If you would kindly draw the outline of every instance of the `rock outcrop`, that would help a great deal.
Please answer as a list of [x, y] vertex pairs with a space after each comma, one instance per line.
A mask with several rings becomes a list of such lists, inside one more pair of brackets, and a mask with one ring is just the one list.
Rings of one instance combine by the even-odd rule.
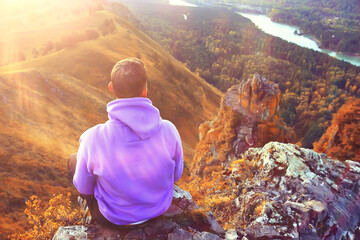
[[[141, 240], [166, 239], [177, 240], [175, 239], [192, 240], [217, 240], [224, 239], [225, 235], [224, 229], [216, 222], [215, 218], [211, 212], [207, 213], [192, 201], [191, 195], [187, 192], [175, 186], [173, 200], [171, 207], [165, 214], [161, 216], [148, 221], [146, 223], [136, 226], [117, 228], [119, 229], [111, 229], [95, 224], [84, 226], [68, 226], [60, 227], [55, 235], [54, 234], [53, 240], [67, 240], [108, 239], [131, 240], [136, 239]], [[234, 233], [229, 232], [228, 235], [234, 235]]]
[[281, 93], [279, 89], [278, 85], [268, 81], [265, 78], [258, 74], [254, 74], [253, 78], [246, 81], [243, 81], [238, 85], [233, 86], [228, 92], [226, 96], [224, 97], [223, 104], [233, 109], [242, 114], [251, 118], [256, 118], [253, 120], [270, 120], [274, 117], [276, 112], [278, 109], [281, 97]]
[[[342, 162], [329, 158], [324, 154], [320, 154], [308, 149], [299, 148], [297, 145], [272, 142], [267, 144], [262, 148], [252, 148], [245, 152], [242, 159], [233, 162], [229, 168], [231, 172], [227, 178], [229, 182], [237, 185], [235, 204], [238, 209], [237, 213], [233, 216], [239, 227], [238, 232], [249, 239], [360, 239], [360, 233], [359, 227], [360, 221], [360, 164], [349, 160]], [[232, 194], [233, 189], [229, 189], [227, 193], [220, 194]], [[243, 171], [246, 167], [250, 175]]]
[[223, 98], [221, 108], [217, 117], [211, 122], [207, 122], [200, 127], [200, 139], [193, 162], [192, 179], [188, 187], [196, 200], [204, 205], [213, 212], [220, 224], [226, 228], [236, 228], [236, 232], [240, 239], [360, 239], [360, 164], [349, 160], [342, 162], [308, 149], [301, 148], [294, 144], [264, 141], [272, 138], [263, 138], [264, 129], [269, 129], [269, 135], [277, 139], [282, 135], [286, 137], [286, 132], [277, 131], [282, 127], [277, 118], [276, 112], [279, 102], [280, 94], [277, 86], [254, 74], [254, 78], [231, 88]]
[[233, 154], [239, 156], [244, 152], [251, 147], [260, 147], [270, 141], [278, 141], [287, 142], [290, 140], [292, 131], [284, 125], [284, 123], [277, 117], [276, 113], [279, 107], [281, 95], [278, 85], [268, 81], [263, 77], [255, 73], [252, 79], [244, 80], [239, 84], [231, 87], [223, 97], [218, 115], [214, 120], [203, 123], [199, 128], [200, 142], [197, 147], [194, 160], [193, 173], [198, 176], [202, 177], [207, 166], [212, 166], [216, 164], [226, 162], [229, 154]]

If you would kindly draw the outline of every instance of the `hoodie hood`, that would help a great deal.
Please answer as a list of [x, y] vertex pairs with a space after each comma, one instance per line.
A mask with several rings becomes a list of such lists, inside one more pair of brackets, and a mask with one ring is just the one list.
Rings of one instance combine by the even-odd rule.
[[131, 98], [117, 99], [108, 103], [107, 106], [108, 117], [110, 122], [120, 122], [126, 125], [133, 130], [136, 135], [143, 139], [149, 138], [155, 134], [161, 127], [161, 119], [160, 114], [158, 109], [152, 105], [151, 99], [140, 97]]

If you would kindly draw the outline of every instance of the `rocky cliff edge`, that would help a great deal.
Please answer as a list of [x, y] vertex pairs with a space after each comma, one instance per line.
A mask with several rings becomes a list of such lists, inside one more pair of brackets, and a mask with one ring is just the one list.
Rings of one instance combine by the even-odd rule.
[[229, 161], [221, 175], [222, 180], [226, 182], [227, 186], [213, 195], [214, 199], [222, 199], [231, 198], [232, 202], [227, 202], [221, 212], [215, 209], [215, 216], [222, 214], [226, 216], [228, 222], [232, 222], [236, 229], [225, 231], [216, 221], [214, 215], [210, 212], [206, 212], [194, 203], [190, 194], [177, 187], [174, 190], [174, 196], [171, 210], [162, 216], [151, 220], [145, 225], [118, 231], [104, 228], [98, 225], [61, 227], [53, 239], [70, 239], [74, 240], [85, 239], [226, 239], [335, 239], [360, 239], [360, 163], [349, 160], [343, 162], [329, 158], [324, 154], [320, 154], [308, 149], [300, 148], [296, 145], [271, 142], [260, 148], [251, 148], [244, 153], [241, 158], [234, 158]]
[[[351, 160], [341, 161], [332, 159], [326, 155], [291, 144], [267, 141], [273, 137], [277, 141], [286, 138], [286, 126], [282, 125], [276, 116], [280, 95], [277, 85], [268, 81], [256, 73], [253, 78], [234, 86], [224, 95], [218, 115], [213, 121], [207, 122], [200, 126], [200, 139], [193, 162], [192, 171], [192, 180], [187, 187], [197, 201], [214, 213], [220, 225], [227, 229], [236, 228], [239, 239], [360, 239], [359, 227], [360, 223], [360, 164]], [[264, 133], [268, 133], [270, 137], [264, 137]]]
[[[229, 165], [227, 178], [229, 183], [237, 186], [234, 201], [237, 211], [228, 219], [233, 219], [238, 225], [238, 232], [250, 239], [360, 239], [360, 233], [359, 229], [360, 219], [360, 164], [349, 160], [342, 162], [329, 158], [324, 154], [320, 154], [308, 149], [300, 148], [296, 145], [273, 142], [267, 144], [262, 148], [253, 148], [244, 153], [241, 160], [235, 160]], [[233, 194], [233, 189], [229, 189], [227, 194]]]
[[125, 227], [117, 229], [110, 229], [96, 224], [92, 224], [84, 226], [68, 226], [60, 227], [54, 236], [52, 240], [86, 240], [90, 239], [95, 240], [111, 239], [138, 240], [168, 239], [201, 240], [217, 240], [224, 239], [225, 235], [224, 229], [216, 222], [215, 218], [211, 212], [206, 212], [192, 201], [192, 195], [176, 186], [175, 185], [172, 205], [166, 213], [159, 217], [152, 219], [145, 223], [137, 226]]

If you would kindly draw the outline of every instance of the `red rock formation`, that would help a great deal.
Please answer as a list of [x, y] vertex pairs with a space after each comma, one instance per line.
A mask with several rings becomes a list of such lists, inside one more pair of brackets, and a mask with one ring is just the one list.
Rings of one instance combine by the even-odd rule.
[[200, 135], [200, 142], [197, 147], [196, 154], [194, 158], [194, 174], [202, 176], [206, 166], [213, 166], [217, 163], [221, 163], [226, 162], [228, 154], [235, 154], [237, 157], [251, 147], [260, 147], [270, 141], [276, 141], [289, 142], [291, 132], [276, 115], [280, 103], [281, 95], [278, 85], [268, 81], [262, 76], [255, 74], [254, 77], [230, 88], [224, 96], [220, 108], [218, 115], [213, 121], [202, 124], [199, 129]]
[[272, 83], [268, 81], [263, 77], [257, 74], [255, 74], [252, 80], [244, 81], [239, 85], [234, 87], [238, 92], [238, 96], [237, 103], [231, 102], [226, 103], [230, 106], [236, 106], [238, 102], [242, 108], [247, 109], [251, 113], [256, 115], [262, 119], [260, 120], [270, 120], [274, 117], [276, 112], [278, 108], [281, 97], [281, 93], [277, 85]]

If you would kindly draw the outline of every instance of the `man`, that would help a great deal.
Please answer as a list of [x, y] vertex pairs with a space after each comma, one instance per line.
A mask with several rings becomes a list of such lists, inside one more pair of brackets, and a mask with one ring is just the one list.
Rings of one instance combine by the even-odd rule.
[[118, 62], [114, 67], [111, 73], [111, 80], [108, 86], [110, 91], [115, 94], [116, 99], [107, 104], [108, 121], [93, 127], [84, 132], [81, 136], [79, 149], [76, 156], [70, 157], [69, 166], [70, 171], [76, 167], [73, 179], [74, 186], [88, 202], [92, 218], [99, 223], [121, 225], [138, 224], [167, 212], [172, 200], [174, 182], [181, 177], [183, 169], [183, 154], [180, 136], [176, 128], [171, 122], [161, 119], [158, 109], [153, 106], [147, 95], [147, 79], [145, 66], [141, 60], [134, 58], [128, 58]]

